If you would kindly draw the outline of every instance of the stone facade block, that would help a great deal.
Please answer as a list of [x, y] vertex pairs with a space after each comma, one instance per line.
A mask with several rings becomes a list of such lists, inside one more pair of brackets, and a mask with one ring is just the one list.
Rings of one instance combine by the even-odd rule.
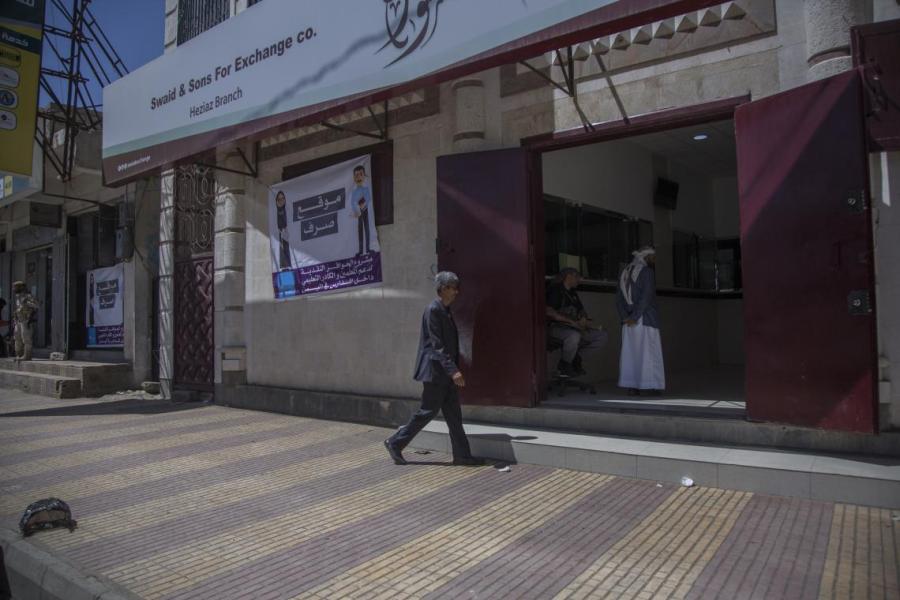
[[218, 233], [227, 230], [239, 229], [243, 230], [246, 224], [245, 208], [246, 200], [244, 193], [234, 193], [230, 191], [221, 191], [216, 199], [215, 226], [215, 231]]
[[229, 270], [219, 270], [214, 273], [214, 285], [215, 303], [217, 308], [226, 309], [237, 307], [243, 307], [245, 299], [245, 274], [243, 271]]
[[245, 261], [245, 236], [243, 232], [227, 232], [217, 233], [215, 237], [215, 257], [214, 264], [216, 269], [227, 268], [240, 268], [244, 267]]
[[244, 327], [244, 312], [241, 310], [217, 310], [214, 317], [215, 329], [215, 338], [217, 348], [239, 346], [244, 346], [245, 342]]

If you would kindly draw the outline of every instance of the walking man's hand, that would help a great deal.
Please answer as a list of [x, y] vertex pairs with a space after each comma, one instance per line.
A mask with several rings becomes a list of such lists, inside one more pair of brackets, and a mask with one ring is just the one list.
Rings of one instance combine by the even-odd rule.
[[459, 387], [465, 387], [465, 380], [461, 372], [458, 372], [453, 375], [452, 379], [454, 384]]

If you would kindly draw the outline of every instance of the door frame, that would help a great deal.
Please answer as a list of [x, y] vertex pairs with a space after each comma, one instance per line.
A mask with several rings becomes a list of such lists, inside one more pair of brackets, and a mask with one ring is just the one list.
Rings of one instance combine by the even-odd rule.
[[[530, 136], [521, 140], [521, 146], [528, 151], [531, 170], [529, 193], [531, 203], [533, 256], [532, 262], [536, 271], [535, 281], [543, 281], [545, 269], [544, 260], [544, 216], [542, 196], [542, 153], [594, 144], [651, 133], [696, 125], [733, 118], [738, 106], [751, 102], [751, 96], [747, 94], [714, 101], [652, 112], [631, 118], [605, 122], [594, 126], [593, 131], [577, 128]], [[537, 397], [539, 405], [547, 399], [547, 364], [545, 314], [545, 294], [543, 285], [535, 285], [533, 303], [535, 308], [534, 321], [534, 338]]]

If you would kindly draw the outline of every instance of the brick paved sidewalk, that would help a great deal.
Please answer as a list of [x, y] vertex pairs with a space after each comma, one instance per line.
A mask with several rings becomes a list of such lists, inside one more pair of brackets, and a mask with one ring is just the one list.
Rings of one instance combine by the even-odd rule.
[[60, 529], [36, 534], [34, 543], [88, 570], [105, 576], [148, 599], [405, 598], [867, 598], [900, 598], [900, 524], [891, 511], [704, 488], [681, 488], [644, 481], [517, 464], [510, 472], [446, 465], [446, 455], [408, 455], [422, 464], [400, 467], [389, 463], [381, 443], [389, 431], [371, 427], [207, 406], [172, 405], [152, 400], [53, 400], [0, 389], [0, 515], [3, 527], [13, 529], [26, 504], [53, 495], [69, 502], [80, 525], [74, 534]]

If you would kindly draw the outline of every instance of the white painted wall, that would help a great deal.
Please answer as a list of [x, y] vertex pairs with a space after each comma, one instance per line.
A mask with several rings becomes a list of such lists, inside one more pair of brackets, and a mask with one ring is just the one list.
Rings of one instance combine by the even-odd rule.
[[543, 154], [543, 192], [564, 198], [577, 204], [585, 204], [650, 221], [654, 220], [653, 199], [655, 181], [651, 153], [639, 146], [623, 141], [582, 146]]

